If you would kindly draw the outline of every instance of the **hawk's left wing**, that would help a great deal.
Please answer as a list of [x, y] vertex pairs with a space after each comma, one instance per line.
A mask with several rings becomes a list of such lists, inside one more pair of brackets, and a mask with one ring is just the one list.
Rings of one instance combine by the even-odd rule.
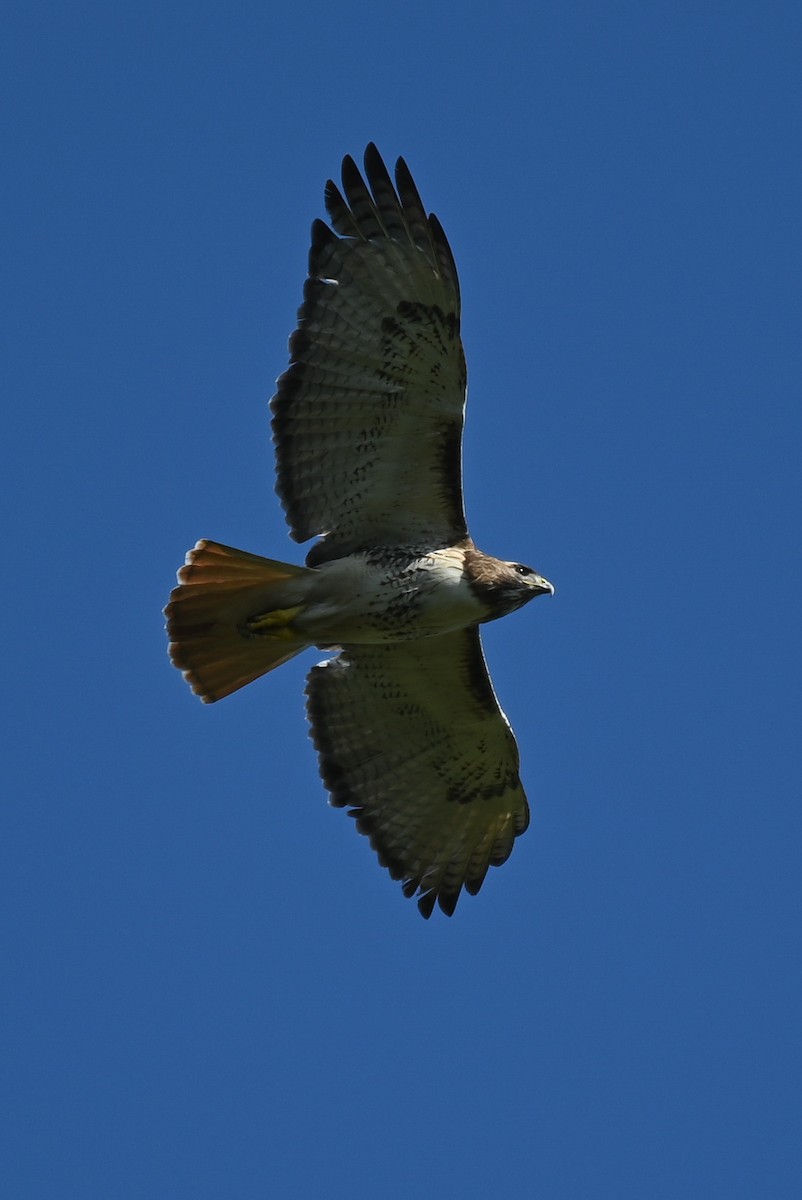
[[515, 738], [495, 696], [484, 659], [478, 630], [474, 628], [437, 637], [394, 644], [349, 646], [337, 658], [312, 668], [307, 684], [308, 710], [323, 777], [334, 806], [348, 807], [393, 878], [402, 880], [405, 895], [419, 894], [418, 907], [428, 919], [436, 903], [451, 916], [463, 885], [471, 895], [479, 891], [489, 866], [502, 864], [510, 855], [515, 838], [528, 826], [529, 810], [518, 773], [519, 759]]

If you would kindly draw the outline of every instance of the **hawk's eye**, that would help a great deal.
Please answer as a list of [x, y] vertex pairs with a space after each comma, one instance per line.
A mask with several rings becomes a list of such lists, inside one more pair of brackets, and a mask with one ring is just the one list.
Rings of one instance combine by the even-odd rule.
[[523, 575], [528, 575], [533, 573], [532, 568], [520, 563], [513, 564], [513, 568], [518, 574]]

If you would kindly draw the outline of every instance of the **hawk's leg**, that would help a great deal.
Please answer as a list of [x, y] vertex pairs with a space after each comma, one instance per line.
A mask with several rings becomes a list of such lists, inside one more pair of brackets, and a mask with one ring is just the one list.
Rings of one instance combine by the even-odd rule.
[[297, 638], [297, 634], [292, 627], [292, 622], [303, 610], [303, 604], [285, 609], [276, 609], [249, 619], [244, 624], [243, 631], [252, 636], [268, 636], [274, 638], [290, 640]]

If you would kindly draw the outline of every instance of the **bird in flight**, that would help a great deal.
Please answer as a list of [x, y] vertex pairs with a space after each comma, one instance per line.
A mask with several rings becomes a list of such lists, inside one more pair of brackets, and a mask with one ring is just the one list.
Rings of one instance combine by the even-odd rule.
[[477, 894], [490, 866], [504, 863], [530, 820], [514, 734], [496, 699], [483, 654], [479, 625], [512, 612], [554, 587], [533, 568], [483, 554], [468, 535], [463, 501], [461, 458], [467, 372], [460, 335], [460, 295], [455, 263], [441, 224], [424, 207], [404, 159], [397, 160], [394, 184], [375, 145], [367, 146], [363, 177], [350, 155], [342, 163], [342, 191], [330, 180], [324, 194], [330, 224], [314, 221], [304, 297], [289, 344], [290, 363], [271, 402], [278, 493], [294, 541], [316, 539], [301, 567], [201, 539], [188, 553], [165, 611], [172, 660], [204, 703], [218, 701], [312, 646], [335, 654], [309, 671], [306, 689], [308, 718], [331, 805], [347, 808], [387, 869], [427, 919], [436, 905], [450, 917], [463, 889]]

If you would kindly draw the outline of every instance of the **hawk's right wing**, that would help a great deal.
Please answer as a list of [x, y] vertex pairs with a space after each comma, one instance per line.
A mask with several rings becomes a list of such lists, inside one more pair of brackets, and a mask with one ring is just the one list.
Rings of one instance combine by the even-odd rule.
[[366, 184], [350, 156], [343, 163], [343, 195], [330, 180], [325, 198], [333, 230], [321, 221], [314, 222], [309, 271], [297, 329], [290, 341], [291, 362], [271, 402], [277, 461], [278, 489], [294, 539], [325, 538], [311, 552], [310, 565], [361, 549], [402, 544], [435, 547], [454, 544], [466, 535], [461, 482], [461, 443], [466, 377], [459, 327], [459, 289], [453, 257], [437, 218], [427, 215], [405, 162], [397, 162], [395, 188], [375, 146], [368, 146], [365, 156]]

